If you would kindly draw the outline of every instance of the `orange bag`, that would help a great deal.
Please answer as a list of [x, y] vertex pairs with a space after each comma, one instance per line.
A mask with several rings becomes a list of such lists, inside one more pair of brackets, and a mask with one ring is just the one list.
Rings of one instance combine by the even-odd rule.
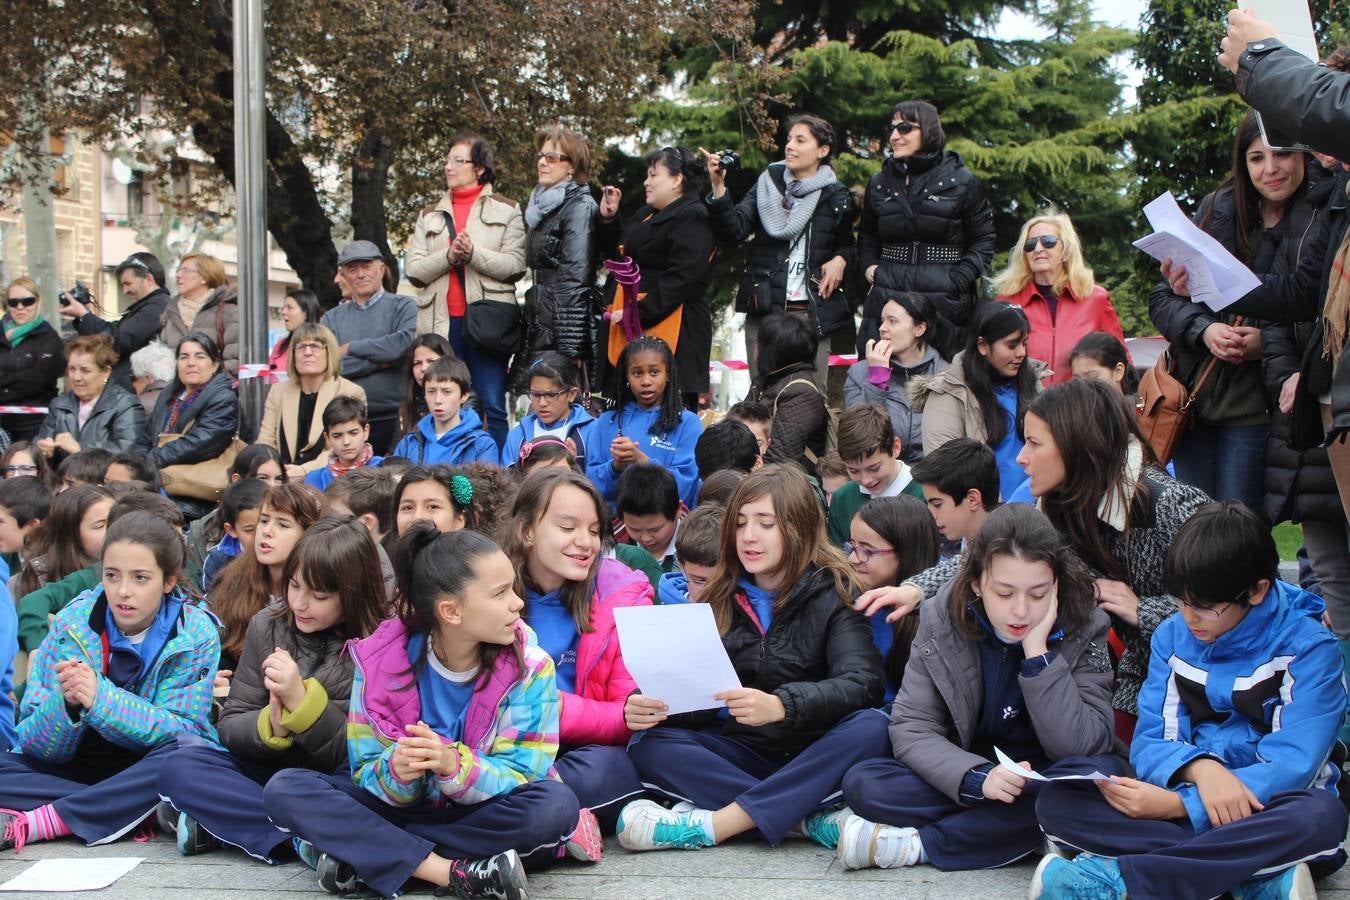
[[[617, 365], [621, 352], [628, 342], [621, 325], [624, 292], [618, 289], [615, 293], [615, 301], [611, 308], [608, 347], [608, 355], [611, 365]], [[660, 322], [650, 328], [643, 328], [643, 335], [662, 339], [670, 348], [673, 354], [676, 350], [682, 321], [683, 305]], [[637, 294], [637, 300], [641, 301], [645, 294]]]

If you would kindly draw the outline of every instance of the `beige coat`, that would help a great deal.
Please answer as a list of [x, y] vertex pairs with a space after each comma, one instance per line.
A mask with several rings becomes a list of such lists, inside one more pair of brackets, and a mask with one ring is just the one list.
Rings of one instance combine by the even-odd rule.
[[[925, 456], [952, 439], [967, 437], [985, 444], [988, 436], [978, 405], [964, 379], [962, 363], [965, 350], [955, 355], [949, 367], [934, 376], [911, 379], [911, 400], [913, 408], [922, 414], [922, 439]], [[1025, 364], [1032, 366], [1037, 376], [1037, 392], [1043, 388], [1043, 379], [1052, 373], [1043, 362], [1028, 358]]]
[[175, 352], [178, 344], [189, 332], [201, 332], [217, 341], [224, 360], [224, 366], [232, 377], [237, 377], [240, 357], [239, 341], [240, 333], [239, 310], [237, 302], [237, 289], [230, 284], [213, 289], [195, 316], [190, 328], [184, 322], [179, 310], [177, 296], [168, 303], [162, 316], [159, 339]]
[[[514, 201], [494, 194], [491, 185], [486, 185], [469, 211], [466, 229], [474, 245], [473, 256], [464, 271], [465, 300], [471, 303], [484, 298], [512, 302], [517, 298], [514, 285], [525, 272], [525, 225], [520, 209]], [[449, 334], [449, 321], [446, 298], [451, 270], [448, 255], [453, 223], [452, 201], [448, 192], [436, 205], [424, 211], [417, 222], [407, 255], [406, 276], [419, 289], [417, 333]]]
[[[288, 381], [273, 385], [268, 392], [257, 442], [271, 446], [281, 454], [285, 462], [289, 463], [297, 454], [323, 444], [322, 415], [330, 401], [340, 395], [355, 397], [365, 403], [366, 397], [363, 388], [343, 377], [324, 381], [319, 390], [308, 434], [299, 448], [295, 446], [298, 429], [300, 390], [298, 382]], [[308, 472], [323, 468], [329, 462], [326, 449], [310, 462], [301, 466]]]

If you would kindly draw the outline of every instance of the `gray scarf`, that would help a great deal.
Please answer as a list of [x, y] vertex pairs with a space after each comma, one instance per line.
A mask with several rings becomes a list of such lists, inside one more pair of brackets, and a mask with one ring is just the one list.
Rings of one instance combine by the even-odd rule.
[[525, 221], [529, 229], [534, 229], [544, 217], [558, 208], [564, 200], [567, 187], [571, 182], [567, 178], [552, 186], [536, 185], [531, 194], [524, 215]]
[[804, 181], [795, 180], [786, 169], [786, 165], [779, 163], [782, 167], [785, 180], [785, 189], [780, 193], [770, 174], [772, 167], [767, 168], [758, 178], [756, 188], [756, 205], [763, 231], [771, 237], [781, 240], [791, 240], [802, 233], [814, 212], [820, 196], [821, 189], [837, 180], [831, 167], [822, 164], [814, 176]]

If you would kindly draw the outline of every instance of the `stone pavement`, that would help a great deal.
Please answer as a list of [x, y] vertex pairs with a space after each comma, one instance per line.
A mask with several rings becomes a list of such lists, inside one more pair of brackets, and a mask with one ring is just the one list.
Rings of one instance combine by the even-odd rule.
[[[565, 865], [530, 877], [531, 898], [700, 898], [774, 900], [782, 898], [960, 898], [990, 900], [1025, 897], [1035, 861], [1028, 861], [999, 870], [964, 873], [940, 873], [926, 865], [906, 870], [841, 872], [833, 854], [804, 841], [792, 841], [776, 850], [750, 842], [699, 851], [629, 854], [610, 840], [605, 861], [596, 866]], [[70, 840], [31, 845], [16, 857], [10, 850], [0, 855], [0, 882], [9, 879], [37, 859], [79, 856], [143, 856], [145, 861], [108, 890], [81, 895], [100, 898], [206, 900], [224, 898], [324, 896], [315, 885], [313, 873], [296, 861], [272, 868], [229, 850], [186, 859], [178, 855], [172, 842], [161, 837], [147, 843], [124, 841], [108, 846], [87, 849]], [[1341, 872], [1319, 885], [1319, 896], [1333, 900], [1350, 900], [1350, 875]]]

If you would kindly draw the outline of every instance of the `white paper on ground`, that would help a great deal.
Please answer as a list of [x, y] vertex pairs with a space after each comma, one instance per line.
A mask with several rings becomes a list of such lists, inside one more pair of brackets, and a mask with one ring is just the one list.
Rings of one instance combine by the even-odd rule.
[[719, 636], [711, 607], [701, 603], [615, 608], [615, 620], [625, 665], [644, 695], [662, 700], [668, 705], [668, 715], [725, 706], [724, 702], [713, 699], [714, 694], [742, 687]]
[[144, 859], [139, 857], [110, 857], [106, 858], [72, 858], [40, 860], [10, 880], [0, 885], [0, 892], [65, 892], [99, 890], [110, 886], [137, 866]]
[[1073, 775], [1047, 776], [1033, 770], [1029, 770], [1019, 765], [999, 748], [995, 747], [995, 753], [1000, 767], [1027, 779], [1044, 782], [1084, 780], [1095, 781], [1102, 781], [1109, 780], [1110, 776], [1096, 771], [1089, 774], [1079, 775]]
[[1160, 261], [1170, 257], [1174, 262], [1184, 266], [1190, 278], [1191, 299], [1205, 304], [1217, 313], [1260, 285], [1262, 281], [1215, 239], [1191, 222], [1181, 210], [1170, 191], [1148, 203], [1143, 210], [1155, 233], [1133, 242], [1135, 246]]

